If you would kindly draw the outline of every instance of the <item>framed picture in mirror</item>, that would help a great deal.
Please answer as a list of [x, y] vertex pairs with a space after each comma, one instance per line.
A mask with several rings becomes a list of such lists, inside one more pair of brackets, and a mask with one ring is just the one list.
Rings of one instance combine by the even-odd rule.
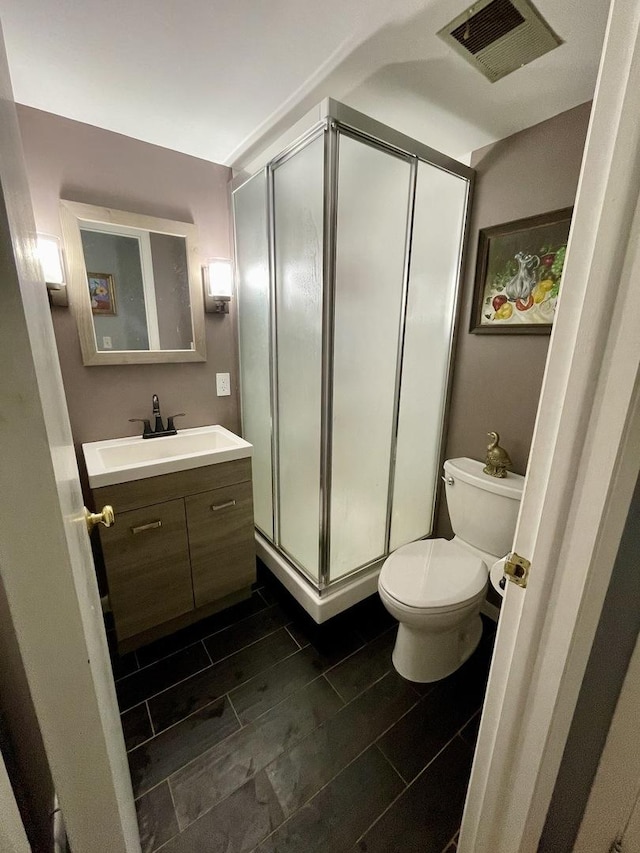
[[93, 314], [110, 315], [117, 315], [115, 289], [113, 275], [108, 273], [98, 273], [88, 271], [87, 276], [92, 312]]

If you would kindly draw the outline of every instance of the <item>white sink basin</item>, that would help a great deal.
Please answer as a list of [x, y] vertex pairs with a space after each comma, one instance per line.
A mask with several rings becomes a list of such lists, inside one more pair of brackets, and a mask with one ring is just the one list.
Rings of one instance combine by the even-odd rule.
[[252, 453], [252, 445], [220, 425], [180, 430], [177, 435], [146, 439], [134, 437], [87, 443], [82, 445], [88, 473], [90, 486], [94, 488], [132, 481], [139, 479], [250, 457]]

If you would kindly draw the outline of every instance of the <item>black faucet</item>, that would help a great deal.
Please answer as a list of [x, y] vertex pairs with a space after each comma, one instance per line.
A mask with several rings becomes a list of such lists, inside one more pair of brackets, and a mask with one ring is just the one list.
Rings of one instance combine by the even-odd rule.
[[143, 439], [158, 437], [176, 435], [177, 431], [174, 425], [174, 419], [178, 417], [184, 417], [186, 413], [180, 413], [170, 416], [167, 421], [167, 426], [165, 427], [161, 417], [159, 399], [155, 393], [152, 397], [152, 414], [155, 419], [154, 429], [151, 428], [150, 419], [141, 419], [135, 418], [129, 419], [129, 422], [143, 422]]
[[152, 397], [152, 404], [153, 408], [152, 413], [155, 418], [154, 434], [164, 433], [165, 431], [164, 425], [160, 413], [160, 409], [159, 398], [155, 393]]

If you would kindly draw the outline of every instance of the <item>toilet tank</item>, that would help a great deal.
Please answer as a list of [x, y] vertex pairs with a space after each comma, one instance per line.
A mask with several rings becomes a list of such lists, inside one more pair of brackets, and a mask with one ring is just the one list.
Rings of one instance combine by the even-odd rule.
[[492, 477], [483, 472], [484, 463], [468, 458], [458, 458], [444, 462], [447, 504], [453, 530], [457, 537], [472, 546], [500, 558], [511, 550], [525, 477], [508, 472], [505, 478]]

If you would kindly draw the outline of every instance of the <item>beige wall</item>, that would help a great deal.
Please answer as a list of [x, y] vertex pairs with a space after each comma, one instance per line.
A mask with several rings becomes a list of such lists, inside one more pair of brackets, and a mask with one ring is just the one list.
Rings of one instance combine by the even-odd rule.
[[[228, 168], [44, 112], [21, 106], [17, 107], [37, 228], [41, 232], [61, 235], [58, 208], [60, 198], [193, 223], [198, 225], [201, 257], [232, 257], [228, 187], [230, 172]], [[239, 427], [236, 385], [237, 357], [235, 302], [228, 316], [206, 315], [207, 363], [184, 364], [83, 367], [74, 319], [69, 309], [53, 308], [52, 315], [75, 444], [137, 433], [139, 425], [128, 424], [128, 417], [151, 417], [151, 395], [158, 393], [164, 415], [187, 412], [179, 425], [184, 428], [219, 422], [234, 431]], [[232, 372], [232, 396], [219, 398], [215, 396], [215, 372]]]
[[[473, 153], [471, 163], [477, 174], [470, 227], [469, 249], [461, 303], [459, 327], [455, 351], [449, 425], [445, 448], [445, 458], [464, 456], [481, 459], [486, 451], [488, 430], [498, 431], [518, 473], [525, 473], [543, 375], [549, 338], [541, 335], [477, 335], [469, 333], [479, 229], [573, 205], [591, 105], [584, 104]], [[446, 509], [441, 501], [437, 528], [439, 535], [449, 535], [450, 529]]]

